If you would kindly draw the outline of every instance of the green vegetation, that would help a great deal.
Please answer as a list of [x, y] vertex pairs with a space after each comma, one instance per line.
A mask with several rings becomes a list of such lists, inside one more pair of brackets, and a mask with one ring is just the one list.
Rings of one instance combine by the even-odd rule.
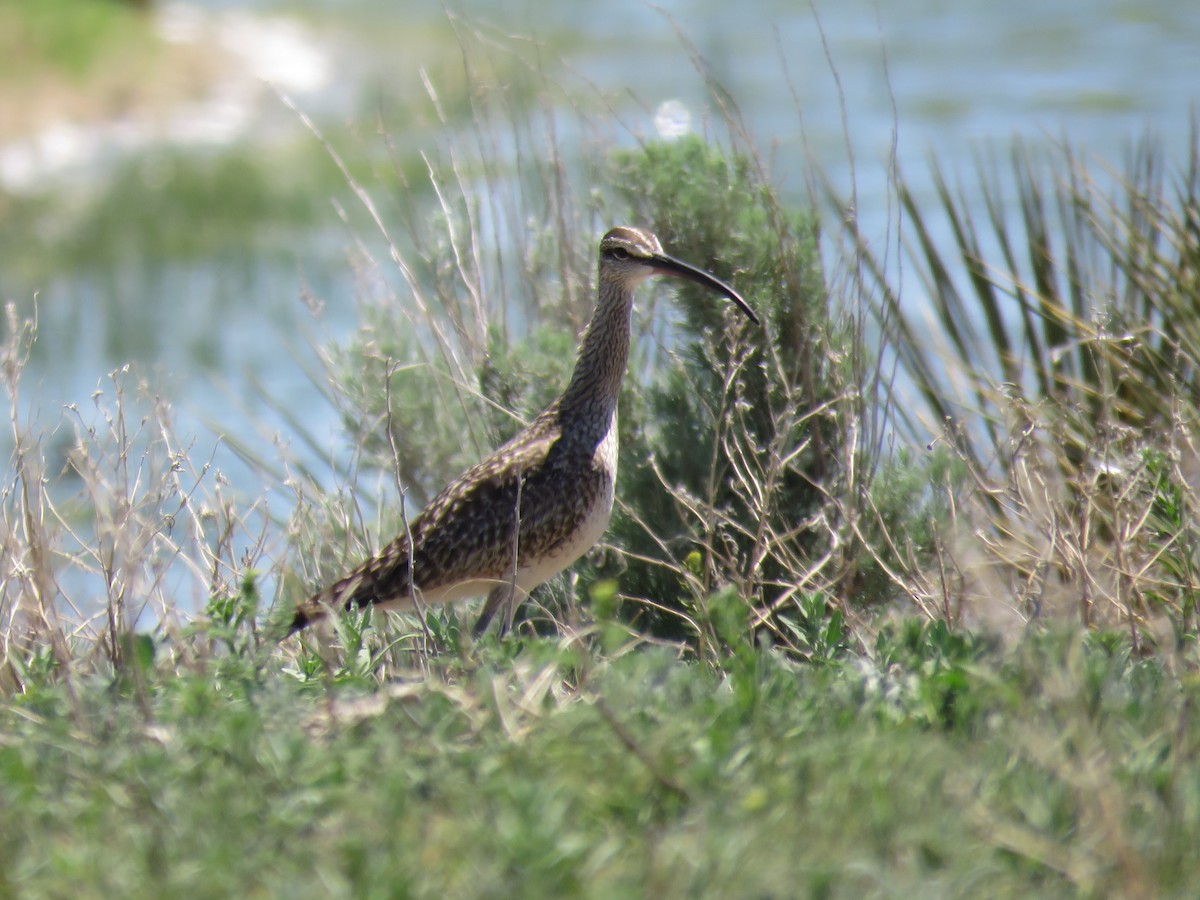
[[[819, 212], [783, 198], [732, 120], [727, 139], [589, 145], [568, 162], [552, 136], [483, 87], [459, 98], [471, 124], [443, 136], [418, 175], [404, 160], [386, 175], [337, 165], [362, 280], [362, 325], [350, 339], [321, 349], [352, 452], [327, 459], [333, 485], [288, 454], [257, 461], [265, 485], [289, 492], [287, 507], [243, 500], [173, 430], [169, 403], [116, 372], [66, 437], [41, 433], [26, 408], [20, 378], [38, 331], [10, 308], [0, 355], [16, 450], [0, 490], [0, 623], [0, 892], [20, 895], [577, 896], [1187, 896], [1199, 880], [1200, 800], [1196, 596], [1196, 226], [1200, 213], [1194, 170], [1166, 179], [1156, 164], [1106, 185], [1068, 152], [1040, 161], [1014, 154], [1019, 221], [1009, 222], [983, 168], [988, 221], [979, 223], [948, 189], [929, 210], [895, 181], [914, 242], [907, 259], [933, 301], [935, 328], [914, 324], [885, 264], [846, 220], [823, 256]], [[425, 619], [358, 613], [279, 645], [270, 639], [269, 617], [376, 548], [445, 480], [516, 430], [564, 384], [575, 335], [593, 306], [594, 235], [613, 222], [646, 223], [677, 253], [732, 280], [763, 315], [754, 331], [701, 292], [679, 291], [669, 317], [657, 288], [642, 291], [623, 406], [620, 505], [607, 547], [532, 599], [509, 638], [467, 639], [470, 608], [431, 611]], [[192, 169], [161, 218], [178, 222], [200, 193], [231, 191], [232, 222], [262, 207], [307, 215], [263, 166], [232, 154]], [[202, 229], [170, 248], [202, 257], [222, 241]], [[895, 360], [913, 390], [899, 398], [886, 360]], [[291, 439], [321, 449], [296, 415]], [[939, 247], [933, 216], [949, 222], [950, 249]], [[890, 453], [885, 436], [898, 430], [910, 447]], [[181, 609], [194, 596], [205, 612], [190, 621]], [[159, 202], [130, 174], [131, 195]], [[111, 232], [102, 206], [89, 232]]]
[[884, 629], [866, 653], [798, 662], [748, 645], [721, 670], [645, 646], [613, 657], [547, 638], [520, 638], [510, 647], [486, 646], [466, 659], [438, 656], [425, 679], [380, 684], [368, 674], [302, 680], [276, 668], [269, 648], [251, 644], [178, 671], [164, 658], [136, 663], [121, 677], [99, 673], [51, 688], [42, 676], [0, 710], [0, 873], [8, 890], [24, 895], [130, 896], [264, 894], [272, 896], [823, 896], [1185, 896], [1195, 884], [1194, 846], [1200, 831], [1195, 678], [1178, 681], [1168, 670], [1196, 659], [1138, 661], [1120, 636], [1041, 634], [1005, 654], [934, 624]]

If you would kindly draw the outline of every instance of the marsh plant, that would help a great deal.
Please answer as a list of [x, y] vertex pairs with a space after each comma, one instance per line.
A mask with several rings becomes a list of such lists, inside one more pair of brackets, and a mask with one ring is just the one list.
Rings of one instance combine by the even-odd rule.
[[[1195, 443], [1197, 164], [1173, 173], [1146, 148], [1123, 175], [1096, 175], [1068, 149], [1040, 154], [1015, 146], [1007, 170], [993, 162], [979, 170], [984, 222], [938, 173], [937, 208], [923, 208], [898, 174], [907, 270], [936, 311], [932, 334], [850, 218], [823, 236], [820, 202], [783, 197], [742, 132], [731, 125], [723, 141], [698, 136], [588, 145], [570, 165], [560, 152], [517, 155], [531, 165], [483, 162], [472, 148], [556, 146], [554, 123], [514, 125], [487, 90], [468, 94], [469, 125], [424, 159], [428, 185], [381, 204], [326, 142], [365, 227], [352, 261], [361, 274], [361, 327], [348, 341], [320, 348], [349, 440], [323, 473], [289, 458], [255, 461], [288, 503], [232, 498], [219, 472], [174, 433], [169, 405], [132, 373], [115, 373], [92, 402], [43, 435], [23, 419], [19, 375], [36, 327], [10, 314], [5, 369], [13, 417], [15, 461], [4, 493], [9, 570], [2, 604], [13, 647], [43, 641], [61, 663], [91, 645], [113, 666], [128, 652], [121, 636], [145, 623], [168, 643], [179, 633], [179, 609], [201, 610], [253, 592], [258, 610], [289, 603], [379, 547], [448, 479], [514, 433], [561, 390], [594, 299], [594, 236], [614, 221], [639, 222], [657, 231], [668, 248], [734, 282], [764, 318], [761, 331], [735, 327], [709, 298], [689, 290], [643, 292], [622, 404], [618, 510], [605, 543], [571, 574], [542, 590], [528, 609], [528, 630], [601, 627], [660, 640], [715, 659], [734, 643], [765, 640], [807, 658], [822, 626], [865, 647], [874, 610], [908, 610], [949, 623], [1015, 624], [1064, 613], [1088, 626], [1119, 622], [1135, 643], [1195, 632]], [[453, 609], [381, 641], [396, 660], [460, 640]], [[61, 473], [76, 487], [71, 501], [56, 500]], [[49, 443], [69, 449], [52, 465]], [[1001, 201], [1011, 186], [1016, 215]]]
[[1194, 639], [1196, 625], [1197, 389], [1200, 234], [1200, 175], [1195, 144], [1183, 167], [1170, 168], [1149, 139], [1135, 148], [1123, 170], [1091, 163], [1068, 146], [1037, 151], [1017, 143], [1006, 158], [981, 161], [972, 190], [985, 201], [982, 214], [936, 169], [936, 203], [920, 205], [901, 176], [896, 183], [909, 237], [908, 258], [932, 309], [932, 316], [904, 304], [877, 259], [865, 253], [863, 292], [872, 296], [916, 401], [892, 406], [913, 437], [929, 439], [956, 458], [961, 477], [934, 489], [946, 492], [953, 511], [934, 565], [913, 559], [909, 592], [930, 615], [954, 608], [995, 624], [1067, 616], [1087, 626], [1120, 622], [1133, 641]]

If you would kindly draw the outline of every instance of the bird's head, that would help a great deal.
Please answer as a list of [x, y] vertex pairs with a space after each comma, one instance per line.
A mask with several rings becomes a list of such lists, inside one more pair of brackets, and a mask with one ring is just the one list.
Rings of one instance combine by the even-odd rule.
[[664, 275], [684, 278], [723, 295], [736, 304], [755, 325], [760, 321], [747, 303], [731, 286], [707, 272], [666, 254], [656, 236], [647, 230], [631, 227], [615, 227], [601, 239], [599, 273], [600, 281], [614, 283], [629, 291], [652, 275]]

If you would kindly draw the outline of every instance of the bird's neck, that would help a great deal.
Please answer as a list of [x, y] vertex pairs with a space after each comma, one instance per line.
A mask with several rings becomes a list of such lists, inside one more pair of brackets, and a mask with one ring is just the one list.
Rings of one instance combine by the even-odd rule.
[[602, 285], [597, 306], [582, 338], [573, 375], [559, 402], [560, 415], [581, 415], [598, 420], [609, 420], [615, 413], [628, 359], [631, 327], [632, 293], [610, 285]]

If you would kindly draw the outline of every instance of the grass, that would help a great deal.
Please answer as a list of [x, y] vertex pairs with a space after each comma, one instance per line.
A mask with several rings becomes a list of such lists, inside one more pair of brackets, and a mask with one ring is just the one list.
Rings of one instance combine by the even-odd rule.
[[[560, 126], [591, 135], [597, 100], [539, 71], [513, 94], [550, 90], [556, 111], [533, 123], [492, 90], [460, 97], [471, 118], [423, 158], [426, 190], [388, 191], [415, 178], [403, 162], [377, 183], [355, 165], [339, 166], [363, 290], [361, 329], [346, 343], [320, 348], [351, 449], [327, 460], [333, 483], [288, 455], [258, 460], [263, 497], [236, 497], [206, 456], [175, 435], [169, 404], [127, 373], [114, 372], [88, 410], [69, 409], [70, 435], [41, 431], [21, 384], [38, 329], [10, 307], [0, 359], [15, 449], [0, 491], [0, 690], [0, 892], [13, 895], [582, 896], [1188, 896], [1200, 876], [1194, 850], [1200, 831], [1192, 454], [1194, 265], [1195, 179], [1169, 197], [1135, 179], [1131, 213], [1068, 154], [1053, 206], [1018, 153], [1019, 228], [990, 206], [988, 222], [973, 221], [946, 190], [938, 208], [952, 220], [952, 253], [938, 248], [925, 211], [895, 182], [914, 245], [907, 258], [935, 301], [934, 327], [917, 330], [882, 264], [846, 222], [841, 255], [821, 255], [819, 207], [783, 199], [724, 93], [725, 135], [671, 142], [599, 139], [568, 161], [554, 137]], [[418, 499], [514, 430], [563, 382], [570, 335], [591, 311], [594, 256], [579, 238], [616, 221], [650, 222], [671, 249], [732, 279], [765, 319], [753, 336], [700, 295], [678, 294], [678, 317], [657, 316], [659, 294], [645, 292], [622, 409], [623, 471], [617, 522], [600, 553], [536, 596], [512, 636], [468, 641], [466, 611], [438, 610], [423, 619], [347, 614], [325, 633], [274, 643], [270, 617], [395, 534]], [[934, 451], [886, 452], [885, 433], [957, 417]], [[265, 174], [229, 160], [204, 185], [243, 185], [249, 207], [276, 197]], [[915, 397], [898, 400], [885, 366], [890, 357], [914, 380]], [[460, 25], [466, 56], [499, 51]], [[317, 447], [297, 414], [290, 438]], [[1129, 341], [1108, 341], [1112, 322], [1131, 329]]]
[[797, 896], [1184, 896], [1195, 881], [1194, 842], [1200, 834], [1200, 781], [1195, 764], [1197, 681], [1175, 682], [1162, 661], [1137, 661], [1120, 636], [1046, 634], [1006, 652], [935, 627], [907, 623], [880, 633], [870, 653], [799, 665], [774, 651], [754, 651], [726, 672], [647, 647], [603, 658], [580, 642], [539, 637], [436, 664], [429, 676], [378, 683], [348, 681], [332, 695], [321, 679], [305, 683], [246, 657], [226, 656], [188, 673], [149, 663], [136, 678], [83, 680], [73, 704], [59, 687], [34, 689], [2, 708], [0, 877], [22, 895], [110, 896], [266, 894], [273, 896]]

